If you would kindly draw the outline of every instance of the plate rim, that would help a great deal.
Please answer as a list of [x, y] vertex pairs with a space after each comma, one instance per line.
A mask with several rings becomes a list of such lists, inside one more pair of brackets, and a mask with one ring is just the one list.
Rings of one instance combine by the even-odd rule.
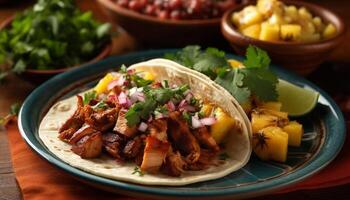
[[[18, 125], [21, 135], [29, 146], [38, 154], [50, 163], [62, 169], [66, 172], [81, 179], [111, 187], [119, 187], [117, 189], [133, 192], [159, 196], [188, 197], [219, 196], [233, 196], [238, 195], [253, 196], [279, 189], [296, 183], [318, 172], [330, 163], [339, 153], [345, 141], [346, 131], [344, 117], [340, 109], [331, 97], [327, 93], [310, 81], [276, 65], [272, 65], [273, 70], [279, 74], [279, 78], [286, 79], [294, 83], [301, 83], [319, 92], [322, 97], [328, 102], [333, 111], [333, 115], [339, 119], [337, 129], [338, 139], [334, 141], [337, 147], [328, 151], [323, 153], [321, 158], [316, 158], [309, 163], [304, 167], [286, 176], [275, 179], [265, 182], [261, 182], [254, 184], [235, 188], [227, 189], [205, 191], [186, 191], [180, 192], [177, 190], [171, 190], [171, 188], [161, 188], [158, 186], [146, 186], [105, 178], [89, 173], [73, 167], [64, 162], [42, 149], [35, 144], [26, 132], [27, 130], [36, 139], [35, 134], [28, 130], [24, 122], [26, 114], [28, 114], [28, 105], [42, 92], [46, 91], [49, 86], [67, 78], [83, 70], [89, 69], [100, 64], [125, 60], [141, 57], [149, 57], [155, 55], [162, 55], [165, 53], [177, 51], [180, 49], [161, 49], [159, 50], [154, 50], [135, 52], [118, 56], [113, 56], [96, 63], [82, 65], [81, 67], [74, 69], [68, 71], [52, 78], [35, 89], [25, 100], [20, 110], [18, 117]], [[229, 57], [238, 59], [242, 59], [242, 57], [228, 53]]]

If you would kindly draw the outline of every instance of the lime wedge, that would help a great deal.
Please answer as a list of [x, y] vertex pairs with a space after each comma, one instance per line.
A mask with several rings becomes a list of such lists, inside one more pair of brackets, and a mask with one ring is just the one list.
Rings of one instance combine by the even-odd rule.
[[283, 80], [279, 80], [279, 82], [277, 85], [277, 89], [279, 96], [278, 100], [282, 103], [282, 107], [281, 110], [285, 112], [288, 112], [290, 116], [299, 116], [304, 115], [308, 113], [313, 110], [313, 109], [316, 105], [318, 101], [319, 93], [310, 89], [297, 86], [291, 83], [287, 82]]

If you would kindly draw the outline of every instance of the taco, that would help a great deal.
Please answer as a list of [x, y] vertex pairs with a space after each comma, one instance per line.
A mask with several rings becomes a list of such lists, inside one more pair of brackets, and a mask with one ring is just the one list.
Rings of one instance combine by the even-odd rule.
[[48, 112], [43, 119], [39, 128], [39, 137], [52, 153], [70, 165], [93, 174], [118, 180], [148, 185], [163, 185], [176, 186], [220, 178], [225, 176], [241, 168], [248, 162], [252, 149], [250, 124], [242, 109], [232, 96], [208, 78], [196, 72], [170, 61], [162, 59], [157, 59], [132, 65], [128, 68], [123, 67], [119, 72], [108, 73], [93, 89], [56, 103]]

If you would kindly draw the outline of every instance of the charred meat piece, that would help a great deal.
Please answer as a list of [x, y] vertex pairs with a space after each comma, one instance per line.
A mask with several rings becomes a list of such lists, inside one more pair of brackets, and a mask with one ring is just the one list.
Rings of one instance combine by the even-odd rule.
[[128, 137], [132, 137], [137, 131], [137, 127], [136, 126], [130, 127], [127, 124], [127, 118], [126, 120], [125, 115], [127, 111], [126, 109], [121, 109], [119, 112], [117, 121], [113, 130], [119, 133]]
[[96, 129], [103, 132], [108, 130], [109, 129], [113, 128], [113, 127], [116, 122], [116, 116], [118, 111], [117, 108], [110, 108], [108, 109], [103, 111], [99, 111], [95, 112], [85, 119], [88, 124], [95, 129]]
[[156, 119], [151, 122], [149, 126], [150, 134], [152, 136], [156, 138], [161, 141], [167, 141], [167, 121], [164, 119]]
[[170, 176], [179, 177], [184, 171], [184, 169], [186, 165], [185, 161], [182, 158], [179, 152], [178, 151], [175, 153], [171, 150], [169, 150], [169, 152], [166, 158], [166, 160], [162, 168], [164, 173]]
[[90, 126], [86, 124], [84, 124], [81, 128], [76, 131], [69, 140], [70, 145], [71, 144], [75, 144], [76, 143], [85, 136], [91, 135], [96, 132], [98, 132], [98, 131], [94, 129]]
[[82, 158], [94, 158], [99, 157], [102, 151], [102, 136], [101, 132], [96, 132], [89, 136], [85, 136], [81, 139], [72, 147], [72, 151], [77, 154]]
[[193, 134], [200, 144], [214, 151], [219, 151], [220, 149], [220, 148], [217, 144], [213, 137], [210, 134], [207, 127], [204, 126], [194, 130], [193, 133]]
[[163, 142], [154, 137], [150, 136], [149, 135], [146, 139], [146, 144], [144, 149], [143, 160], [141, 166], [141, 170], [146, 172], [153, 173], [157, 172], [160, 168], [164, 162], [167, 154], [169, 150], [170, 144], [167, 142]]
[[113, 157], [118, 159], [119, 160], [123, 160], [121, 154], [121, 150], [124, 145], [126, 141], [126, 140], [123, 136], [116, 133], [109, 132], [104, 134], [103, 134], [102, 138], [103, 142], [103, 146], [106, 152]]
[[123, 150], [123, 155], [129, 159], [135, 158], [141, 151], [143, 146], [142, 141], [140, 137], [136, 137], [131, 140], [128, 141], [125, 146]]
[[184, 121], [181, 117], [181, 113], [176, 111], [169, 114], [170, 119], [169, 122], [169, 132], [168, 130], [169, 137], [174, 145], [176, 149], [180, 150], [180, 153], [186, 156], [186, 162], [189, 163], [194, 163], [199, 159], [200, 155], [200, 147], [196, 139], [190, 131], [190, 130], [185, 120]]
[[186, 169], [188, 170], [192, 170], [196, 171], [206, 169], [212, 165], [214, 165], [218, 164], [216, 159], [213, 159], [217, 156], [217, 152], [209, 151], [211, 150], [201, 149], [201, 153], [199, 158], [197, 162], [192, 164], [186, 165]]
[[61, 140], [68, 141], [72, 136], [84, 123], [84, 111], [83, 99], [81, 96], [77, 95], [77, 100], [78, 98], [77, 104], [77, 108], [72, 116], [60, 127], [59, 132], [59, 137]]

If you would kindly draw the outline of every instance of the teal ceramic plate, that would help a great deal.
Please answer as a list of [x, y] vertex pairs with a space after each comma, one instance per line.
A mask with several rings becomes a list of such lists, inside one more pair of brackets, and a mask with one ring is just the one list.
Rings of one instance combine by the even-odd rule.
[[[154, 186], [146, 186], [123, 182], [97, 176], [72, 167], [59, 159], [49, 151], [40, 140], [38, 136], [39, 123], [52, 104], [63, 98], [73, 95], [94, 85], [99, 78], [108, 71], [117, 69], [122, 63], [127, 65], [152, 58], [161, 57], [166, 53], [175, 50], [157, 50], [135, 53], [123, 56], [112, 57], [94, 64], [86, 65], [57, 76], [48, 81], [36, 89], [25, 101], [19, 115], [19, 126], [21, 134], [32, 149], [49, 162], [81, 180], [97, 187], [130, 195], [147, 197], [198, 198], [238, 198], [255, 196], [263, 194], [294, 184], [319, 171], [332, 161], [340, 150], [345, 139], [345, 124], [340, 109], [328, 95], [318, 87], [304, 79], [290, 72], [275, 66], [273, 68], [280, 78], [304, 87], [310, 88], [319, 92], [320, 96], [317, 106], [311, 113], [298, 119], [306, 127], [301, 147], [297, 148], [290, 148], [287, 162], [283, 164], [271, 162], [263, 162], [253, 156], [247, 165], [240, 170], [220, 179], [178, 187]], [[237, 60], [242, 58], [232, 55]]]

